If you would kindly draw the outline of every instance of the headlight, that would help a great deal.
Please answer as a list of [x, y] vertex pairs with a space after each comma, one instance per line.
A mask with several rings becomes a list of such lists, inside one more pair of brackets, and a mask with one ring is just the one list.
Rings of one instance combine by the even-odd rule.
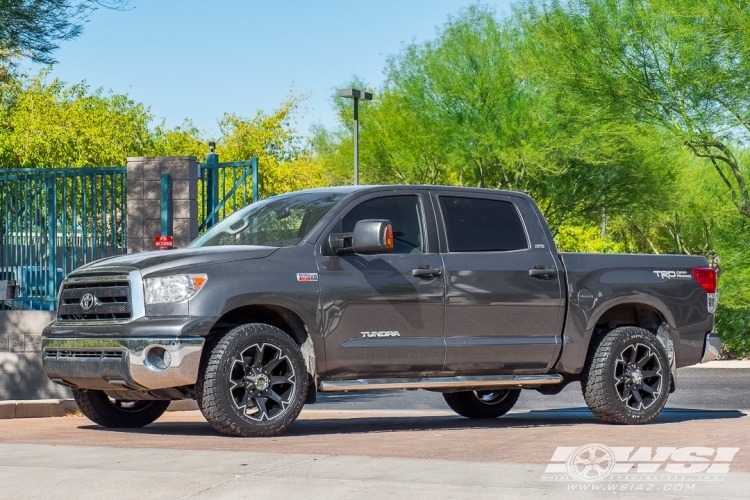
[[165, 277], [151, 278], [145, 279], [144, 283], [146, 304], [171, 303], [179, 302], [187, 299], [193, 296], [200, 290], [207, 280], [206, 274], [192, 274], [190, 275], [177, 275]]

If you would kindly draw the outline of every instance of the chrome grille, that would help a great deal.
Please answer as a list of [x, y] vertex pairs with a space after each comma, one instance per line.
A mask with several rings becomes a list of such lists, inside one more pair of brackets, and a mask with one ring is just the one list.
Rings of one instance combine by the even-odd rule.
[[[130, 285], [127, 276], [87, 276], [70, 278], [64, 281], [60, 292], [58, 308], [58, 321], [64, 321], [121, 320], [130, 318], [132, 314], [132, 305]], [[94, 298], [92, 307], [86, 311], [81, 305], [81, 300], [89, 292]]]

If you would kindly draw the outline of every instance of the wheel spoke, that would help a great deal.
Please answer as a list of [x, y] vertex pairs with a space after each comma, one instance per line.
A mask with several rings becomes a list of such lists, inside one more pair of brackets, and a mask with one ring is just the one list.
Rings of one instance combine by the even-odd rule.
[[633, 390], [632, 393], [640, 407], [641, 404], [643, 404], [643, 400], [640, 394], [639, 390]]
[[628, 363], [631, 364], [635, 364], [637, 356], [637, 344], [636, 346], [632, 346], [630, 347], [631, 351]]
[[642, 371], [642, 376], [643, 374], [644, 379], [653, 377], [658, 376], [658, 370], [646, 370]]
[[653, 359], [654, 354], [650, 352], [642, 358], [637, 364], [638, 368], [642, 369], [648, 361], [650, 361], [652, 357]]
[[645, 383], [643, 383], [641, 387], [642, 390], [652, 395], [654, 394], [654, 390], [652, 387]]
[[241, 402], [240, 407], [244, 406], [246, 410], [251, 404], [251, 396], [250, 392], [246, 390], [244, 394], [242, 400], [242, 404]]
[[630, 398], [631, 392], [630, 388], [626, 387], [625, 387], [622, 394], [622, 398], [627, 404], [627, 402]]
[[282, 384], [293, 383], [293, 381], [289, 379], [293, 378], [293, 374], [288, 375], [276, 376], [272, 376], [270, 379], [270, 385], [272, 386]]
[[259, 345], [258, 347], [257, 345], [255, 357], [251, 366], [253, 368], [258, 368], [262, 366], [262, 362], [264, 350], [264, 345]]
[[267, 399], [268, 398], [257, 397], [259, 398], [255, 398], [255, 401], [258, 408], [260, 412], [260, 416], [259, 420], [263, 420], [265, 416], [266, 420], [269, 417], [266, 405]]
[[281, 398], [278, 394], [271, 390], [269, 390], [267, 394], [268, 398], [280, 404], [282, 403], [282, 399]]
[[265, 366], [266, 370], [271, 371], [279, 365], [285, 358], [281, 356], [281, 352], [277, 352], [273, 359], [268, 362]]

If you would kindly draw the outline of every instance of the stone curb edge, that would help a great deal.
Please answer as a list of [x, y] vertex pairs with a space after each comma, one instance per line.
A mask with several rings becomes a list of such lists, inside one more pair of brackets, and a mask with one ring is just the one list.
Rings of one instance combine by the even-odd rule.
[[693, 365], [685, 368], [691, 369], [696, 368], [703, 369], [708, 368], [731, 369], [750, 369], [750, 360], [720, 360], [716, 361], [713, 361], [701, 364]]
[[[62, 417], [79, 410], [74, 400], [54, 399], [47, 399], [45, 400], [32, 400], [0, 401], [0, 419], [34, 418], [57, 417]], [[172, 401], [167, 411], [189, 411], [198, 409], [196, 401], [191, 400]]]

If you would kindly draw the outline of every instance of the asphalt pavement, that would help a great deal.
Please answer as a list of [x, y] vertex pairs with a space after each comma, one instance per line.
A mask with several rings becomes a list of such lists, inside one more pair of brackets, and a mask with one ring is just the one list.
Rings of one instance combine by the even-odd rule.
[[[670, 395], [666, 407], [667, 409], [742, 410], [750, 409], [750, 369], [698, 368], [688, 367], [677, 370], [676, 391]], [[440, 393], [424, 391], [398, 390], [394, 391], [382, 391], [339, 393], [318, 393], [318, 400], [310, 409], [389, 410], [450, 410]], [[541, 410], [587, 408], [582, 396], [580, 383], [571, 383], [558, 395], [544, 395], [532, 390], [524, 390], [514, 410]]]

